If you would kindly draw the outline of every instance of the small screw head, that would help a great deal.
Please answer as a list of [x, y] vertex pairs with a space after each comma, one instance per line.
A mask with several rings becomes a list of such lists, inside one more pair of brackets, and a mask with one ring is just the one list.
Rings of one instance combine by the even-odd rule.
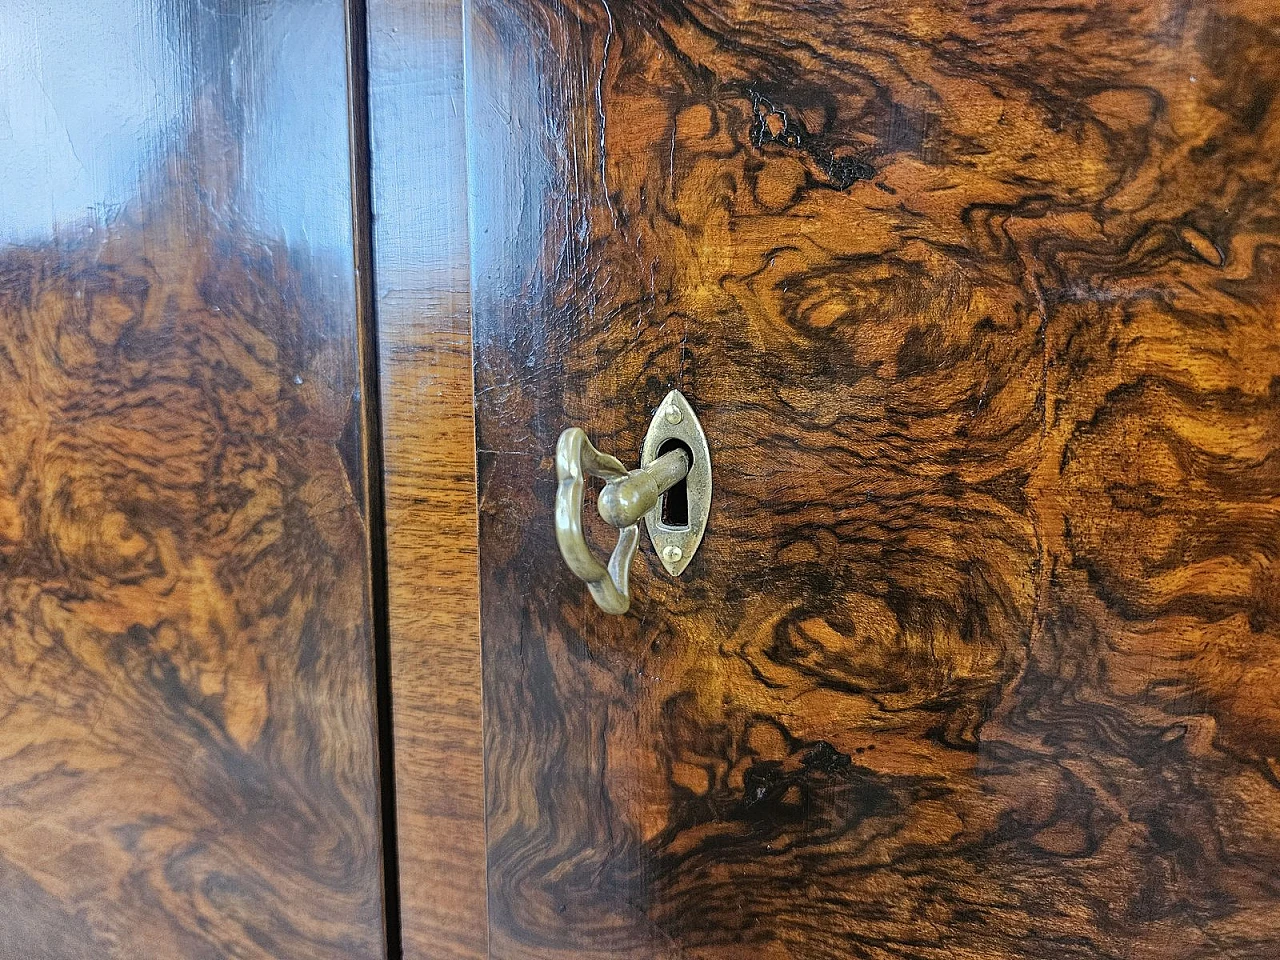
[[681, 411], [674, 406], [668, 405], [664, 415], [668, 423], [675, 424], [681, 423], [683, 419], [683, 415]]
[[683, 556], [682, 550], [678, 546], [670, 545], [663, 549], [662, 557], [668, 563], [674, 564], [680, 561]]

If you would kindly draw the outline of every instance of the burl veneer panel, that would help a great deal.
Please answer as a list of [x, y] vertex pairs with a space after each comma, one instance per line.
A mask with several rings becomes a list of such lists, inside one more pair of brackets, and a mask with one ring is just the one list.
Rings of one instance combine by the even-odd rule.
[[4, 245], [0, 250], [0, 956], [6, 960], [370, 960], [384, 956], [369, 576], [351, 227], [342, 3], [217, 4], [128, 0], [72, 5], [59, 0], [5, 11], [5, 39], [21, 38], [25, 54], [6, 60], [0, 215]]
[[[1280, 603], [1274, 568], [1280, 487], [1280, 197], [1280, 9], [1272, 3], [1089, 2], [576, 3], [475, 0], [469, 25], [469, 91], [491, 945], [495, 958], [1005, 959], [1266, 958], [1280, 955]], [[681, 581], [668, 579], [646, 547], [636, 565], [632, 614], [605, 617], [559, 561], [552, 532], [553, 444], [564, 426], [583, 425], [602, 449], [633, 462], [653, 409], [672, 386], [689, 396], [711, 440], [716, 501], [702, 549]]]

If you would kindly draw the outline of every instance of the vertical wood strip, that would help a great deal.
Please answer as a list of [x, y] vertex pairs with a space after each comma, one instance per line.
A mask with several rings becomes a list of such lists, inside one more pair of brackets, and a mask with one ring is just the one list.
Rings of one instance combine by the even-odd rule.
[[404, 956], [410, 959], [459, 960], [486, 955], [483, 790], [473, 414], [469, 295], [462, 8], [456, 0], [370, 0], [368, 11], [375, 264], [383, 408], [390, 642]]
[[350, 204], [358, 357], [361, 379], [361, 453], [365, 479], [362, 504], [366, 520], [369, 603], [372, 637], [370, 695], [376, 714], [378, 793], [382, 846], [382, 872], [383, 932], [387, 957], [402, 957], [397, 818], [395, 784], [395, 758], [391, 692], [387, 577], [386, 520], [382, 458], [381, 387], [373, 257], [373, 236], [367, 0], [345, 0], [349, 147], [351, 184]]

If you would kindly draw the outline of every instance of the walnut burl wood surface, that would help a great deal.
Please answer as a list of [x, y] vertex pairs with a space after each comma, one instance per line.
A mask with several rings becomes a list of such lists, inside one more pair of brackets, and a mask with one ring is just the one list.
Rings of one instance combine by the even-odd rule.
[[3, 960], [378, 959], [384, 952], [367, 545], [363, 514], [342, 4], [55, 1], [6, 11], [0, 37], [5, 63], [0, 150], [0, 496], [0, 956]]
[[[1271, 2], [704, 2], [475, 0], [468, 34], [491, 947], [493, 957], [877, 958], [1276, 958], [1280, 948], [1280, 605], [1275, 572], [1280, 414], [1280, 106], [1280, 7]], [[564, 426], [582, 425], [605, 451], [633, 461], [655, 405], [674, 386], [691, 398], [712, 443], [716, 497], [704, 545], [682, 581], [668, 580], [647, 548], [636, 563], [632, 616], [604, 617], [560, 563], [553, 540], [551, 450]]]

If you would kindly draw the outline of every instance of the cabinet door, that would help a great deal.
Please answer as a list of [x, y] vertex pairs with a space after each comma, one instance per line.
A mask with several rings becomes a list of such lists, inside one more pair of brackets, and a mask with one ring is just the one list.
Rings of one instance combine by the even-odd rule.
[[[778, 2], [472, 2], [467, 23], [471, 256], [477, 413], [490, 956], [497, 958], [761, 958], [1268, 958], [1280, 951], [1280, 612], [1276, 574], [1280, 357], [1279, 10], [1274, 3]], [[703, 545], [682, 577], [671, 578], [645, 543], [633, 566], [631, 612], [607, 616], [560, 561], [552, 523], [557, 435], [571, 425], [634, 468], [649, 419], [673, 387], [689, 398], [710, 441], [715, 496]]]
[[344, 7], [341, 0], [51, 0], [6, 5], [0, 24], [0, 638], [0, 957], [63, 960], [162, 958], [369, 959], [385, 956], [362, 417], [353, 254]]

